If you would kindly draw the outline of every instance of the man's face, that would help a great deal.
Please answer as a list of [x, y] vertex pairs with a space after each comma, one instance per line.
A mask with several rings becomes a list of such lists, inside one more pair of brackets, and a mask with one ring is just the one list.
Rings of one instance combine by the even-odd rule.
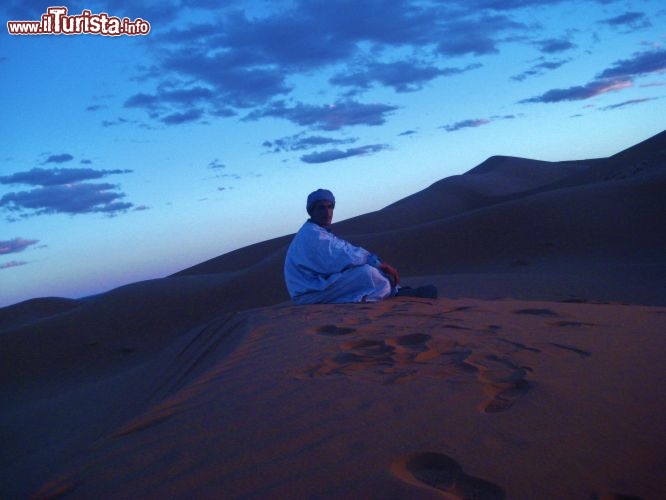
[[315, 203], [312, 210], [311, 217], [312, 221], [323, 227], [331, 226], [332, 220], [334, 207], [334, 203], [328, 200], [320, 200]]

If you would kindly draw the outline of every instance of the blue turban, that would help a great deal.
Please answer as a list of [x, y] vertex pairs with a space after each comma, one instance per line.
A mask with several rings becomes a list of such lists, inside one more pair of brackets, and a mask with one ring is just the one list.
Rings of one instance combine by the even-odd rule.
[[311, 214], [314, 204], [319, 201], [323, 200], [327, 200], [332, 202], [335, 207], [335, 198], [332, 192], [328, 190], [324, 189], [319, 189], [309, 194], [307, 200], [306, 209], [309, 215]]

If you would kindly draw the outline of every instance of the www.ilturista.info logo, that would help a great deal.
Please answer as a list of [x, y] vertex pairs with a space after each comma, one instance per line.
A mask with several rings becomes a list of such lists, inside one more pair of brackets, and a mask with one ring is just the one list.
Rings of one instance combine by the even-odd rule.
[[46, 14], [41, 15], [41, 21], [7, 21], [8, 32], [12, 35], [38, 35], [61, 34], [71, 35], [80, 34], [94, 34], [106, 36], [137, 35], [147, 35], [150, 31], [150, 24], [139, 17], [133, 21], [126, 17], [122, 19], [105, 13], [94, 14], [89, 10], [83, 10], [80, 15], [68, 15], [68, 8], [61, 6], [48, 7]]

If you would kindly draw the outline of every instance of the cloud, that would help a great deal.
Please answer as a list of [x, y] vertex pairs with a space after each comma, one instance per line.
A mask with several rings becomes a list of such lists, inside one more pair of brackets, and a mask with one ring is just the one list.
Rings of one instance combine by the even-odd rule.
[[639, 86], [643, 88], [660, 87], [666, 86], [666, 82], [649, 82], [651, 83], [642, 84]]
[[265, 141], [263, 144], [264, 147], [272, 149], [273, 152], [300, 151], [328, 145], [337, 145], [348, 144], [356, 142], [357, 138], [337, 139], [320, 136], [306, 136], [303, 134], [297, 134], [295, 135], [271, 141]]
[[541, 52], [551, 54], [558, 53], [570, 50], [577, 46], [567, 39], [547, 39], [536, 42], [537, 46], [540, 48]]
[[280, 118], [288, 120], [296, 124], [314, 129], [331, 131], [341, 129], [345, 127], [359, 125], [376, 126], [385, 123], [386, 115], [399, 108], [384, 104], [364, 104], [351, 100], [329, 105], [317, 106], [300, 103], [289, 108], [284, 102], [277, 102], [265, 108], [257, 110], [249, 114], [245, 119], [252, 120], [268, 117]]
[[168, 125], [180, 124], [199, 120], [203, 115], [203, 109], [191, 109], [181, 113], [178, 112], [170, 114], [161, 118], [162, 122]]
[[155, 94], [138, 93], [132, 96], [125, 101], [124, 106], [128, 108], [138, 107], [153, 110], [163, 107], [167, 104], [173, 104], [181, 106], [188, 107], [200, 102], [209, 100], [214, 98], [214, 92], [207, 88], [199, 86], [191, 88], [178, 88], [171, 90], [162, 88]]
[[87, 180], [99, 179], [108, 175], [132, 173], [132, 170], [96, 170], [88, 168], [58, 168], [52, 169], [34, 168], [28, 171], [15, 173], [9, 176], [0, 177], [0, 184], [23, 184], [35, 186], [49, 186], [75, 183]]
[[70, 214], [101, 213], [112, 214], [125, 211], [132, 207], [132, 203], [125, 203], [118, 201], [126, 195], [112, 190], [118, 189], [116, 185], [104, 183], [100, 184], [82, 183], [78, 184], [41, 187], [28, 191], [9, 193], [0, 198], [0, 207], [10, 211], [24, 211], [24, 216], [28, 216], [59, 213]]
[[10, 212], [18, 212], [23, 217], [60, 213], [69, 214], [104, 213], [108, 215], [114, 215], [132, 208], [132, 203], [120, 201], [126, 195], [118, 190], [118, 186], [113, 184], [82, 182], [104, 177], [108, 175], [129, 173], [131, 170], [104, 170], [98, 171], [86, 168], [80, 169], [48, 169], [35, 168], [29, 171], [21, 172], [0, 178], [1, 184], [22, 184], [39, 187], [25, 191], [11, 192], [0, 197], [0, 208]]
[[455, 123], [450, 125], [442, 126], [447, 132], [451, 132], [460, 130], [466, 128], [474, 128], [489, 124], [492, 122], [488, 119], [467, 119]]
[[18, 253], [23, 251], [27, 248], [38, 243], [40, 240], [32, 240], [21, 238], [15, 238], [11, 240], [0, 241], [0, 255], [4, 255], [12, 253]]
[[125, 101], [124, 106], [128, 108], [134, 108], [132, 107], [142, 108], [153, 109], [157, 108], [160, 104], [160, 99], [156, 95], [152, 95], [144, 93], [139, 93], [132, 96]]
[[[111, 15], [117, 16], [122, 19], [123, 17], [136, 18], [141, 18], [148, 21], [154, 26], [163, 26], [175, 19], [179, 12], [181, 2], [176, 1], [162, 0], [158, 1], [152, 0], [139, 0], [135, 1], [130, 4], [122, 0], [106, 0], [104, 3], [104, 11]], [[84, 3], [77, 8], [73, 6], [69, 7], [71, 12], [80, 12], [84, 8], [90, 8], [90, 4]]]
[[647, 98], [632, 99], [623, 102], [611, 105], [605, 106], [598, 109], [604, 111], [613, 110], [627, 107], [648, 102], [659, 99], [658, 97], [649, 97]]
[[219, 174], [214, 177], [217, 178], [230, 178], [236, 180], [240, 180], [242, 177], [238, 174], [232, 173], [228, 173], [230, 174]]
[[464, 68], [447, 68], [443, 69], [430, 65], [413, 61], [400, 61], [389, 63], [375, 62], [355, 71], [340, 73], [331, 78], [329, 82], [334, 85], [355, 87], [361, 89], [369, 89], [375, 82], [387, 87], [391, 87], [397, 92], [413, 92], [421, 89], [424, 84], [440, 76], [449, 76], [462, 73], [480, 67], [480, 64], [471, 64]]
[[[544, 55], [557, 56], [577, 47], [566, 35], [539, 35], [545, 30], [539, 23], [526, 21], [519, 11], [562, 3], [566, 0], [476, 0], [452, 2], [405, 0], [335, 0], [295, 0], [276, 3], [232, 2], [219, 7], [211, 0], [200, 0], [187, 5], [202, 21], [176, 27], [164, 24], [151, 35], [151, 65], [142, 67], [139, 79], [153, 85], [126, 97], [124, 107], [144, 111], [151, 120], [168, 127], [191, 123], [209, 123], [218, 117], [243, 116], [245, 120], [280, 118], [309, 129], [333, 131], [354, 125], [382, 125], [395, 107], [385, 104], [363, 104], [345, 99], [372, 88], [385, 87], [400, 93], [419, 91], [437, 78], [455, 75], [481, 67], [479, 63], [456, 67], [448, 61], [453, 57], [495, 55], [508, 43], [532, 43]], [[583, 98], [613, 87], [595, 81], [581, 86], [552, 90], [521, 102], [554, 102]], [[292, 95], [303, 78], [343, 94], [327, 98], [336, 105], [298, 103], [299, 98]], [[541, 61], [511, 78], [520, 81], [555, 70], [569, 61], [561, 59]], [[621, 15], [602, 20], [603, 25], [618, 27], [640, 27], [650, 20], [639, 12], [627, 12]], [[111, 0], [120, 12], [127, 10], [118, 0]], [[329, 78], [328, 82], [316, 78], [324, 72]], [[103, 125], [110, 126], [121, 122], [106, 121]], [[148, 14], [157, 15], [154, 7]]]
[[300, 159], [304, 162], [313, 164], [324, 163], [347, 158], [357, 156], [363, 156], [378, 152], [389, 148], [387, 145], [376, 144], [378, 145], [370, 145], [344, 150], [335, 149], [303, 155]]
[[[334, 9], [321, 2], [313, 2], [297, 2], [293, 9], [281, 9], [271, 15], [259, 18], [248, 19], [244, 14], [237, 13], [229, 17], [223, 25], [223, 35], [219, 41], [222, 46], [242, 50], [242, 60], [236, 59], [234, 63], [243, 65], [268, 68], [272, 65], [293, 70], [321, 67], [347, 58], [356, 50], [349, 37], [340, 36], [340, 12], [349, 13], [344, 4]], [[348, 29], [354, 29], [354, 20], [348, 17]], [[327, 22], [322, 22], [325, 10], [331, 15]], [[362, 11], [364, 6], [358, 6]]]
[[632, 58], [620, 60], [616, 61], [611, 67], [601, 72], [597, 77], [598, 79], [611, 78], [631, 78], [648, 74], [666, 71], [666, 49], [657, 50], [642, 52], [634, 54]]
[[495, 121], [502, 120], [514, 119], [517, 117], [514, 115], [494, 115], [489, 118], [473, 119], [468, 119], [464, 120], [448, 125], [441, 127], [448, 132], [453, 132], [461, 130], [467, 128], [475, 128], [490, 124]]
[[645, 28], [651, 27], [652, 25], [649, 19], [644, 13], [636, 12], [628, 12], [621, 15], [611, 18], [599, 21], [600, 24], [605, 24], [614, 28], [627, 28], [627, 31], [633, 31]]
[[[205, 111], [200, 105], [207, 106], [210, 114], [217, 116], [229, 116], [235, 114], [223, 105], [216, 105], [217, 100], [213, 91], [208, 88], [199, 86], [190, 88], [177, 88], [173, 89], [161, 88], [154, 94], [140, 93], [135, 94], [124, 101], [124, 108], [139, 108], [148, 111], [151, 117], [158, 120], [167, 125], [177, 125], [199, 120], [204, 117]], [[114, 125], [118, 122], [107, 122], [105, 126]], [[122, 122], [128, 121], [121, 118]]]
[[560, 60], [558, 61], [545, 61], [540, 63], [533, 66], [529, 69], [517, 75], [511, 77], [511, 80], [522, 81], [530, 77], [539, 76], [543, 74], [548, 71], [552, 71], [560, 67], [570, 61], [567, 60]]
[[[265, 62], [258, 64], [251, 63], [255, 56], [248, 53], [247, 48], [240, 46], [233, 50], [221, 50], [211, 54], [206, 51], [185, 48], [173, 52], [162, 61], [163, 69], [177, 74], [189, 80], [194, 78], [212, 87], [208, 96], [197, 96], [204, 99], [214, 108], [229, 104], [234, 107], [245, 108], [263, 104], [273, 98], [290, 92], [291, 88], [286, 83], [286, 71], [273, 63]], [[162, 102], [179, 102], [179, 97], [175, 95]]]
[[66, 153], [62, 153], [64, 154], [53, 155], [49, 156], [42, 164], [54, 163], [58, 164], [68, 162], [74, 159], [73, 155]]
[[546, 6], [561, 3], [567, 0], [468, 0], [468, 5], [473, 8], [489, 9], [499, 11], [503, 11], [519, 9], [529, 7], [538, 7], [544, 5]]
[[520, 101], [520, 103], [553, 103], [567, 101], [584, 100], [610, 92], [619, 91], [634, 86], [633, 79], [644, 75], [666, 71], [666, 49], [635, 53], [632, 58], [615, 61], [611, 67], [604, 70], [596, 75], [596, 79], [585, 85], [566, 88], [549, 90], [541, 95]]
[[116, 120], [104, 120], [102, 121], [102, 125], [105, 129], [106, 128], [118, 125], [122, 125], [132, 123], [139, 123], [137, 122], [120, 117]]
[[226, 168], [226, 165], [222, 164], [219, 160], [220, 159], [215, 158], [215, 159], [210, 162], [209, 161], [208, 168], [213, 169], [222, 169]]
[[633, 86], [632, 80], [626, 79], [618, 79], [616, 80], [597, 80], [583, 86], [575, 86], [564, 89], [552, 89], [539, 96], [520, 101], [520, 103], [554, 103], [568, 101], [584, 100], [610, 92], [618, 91]]
[[4, 263], [0, 264], [0, 270], [8, 269], [25, 265], [29, 264], [28, 263], [24, 261], [11, 261]]
[[[333, 72], [332, 84], [363, 90], [376, 85], [390, 87], [399, 92], [417, 91], [436, 77], [452, 75], [478, 68], [479, 64], [458, 68], [442, 68], [438, 63], [452, 56], [497, 54], [500, 45], [531, 29], [504, 12], [492, 12], [494, 7], [465, 9], [453, 2], [416, 2], [412, 0], [365, 0], [361, 2], [354, 0], [295, 0], [271, 9], [253, 9], [250, 3], [241, 6], [215, 7], [215, 22], [207, 21], [151, 34], [154, 64], [143, 68], [142, 81], [155, 81], [155, 91], [133, 94], [125, 102], [125, 107], [145, 110], [151, 119], [170, 125], [176, 125], [204, 117], [227, 117], [246, 109], [273, 107], [276, 100], [285, 99], [293, 92], [297, 78], [311, 76], [315, 71], [327, 68]], [[402, 61], [386, 60], [395, 49], [411, 56]], [[193, 6], [199, 10], [207, 8], [213, 3], [206, 0]], [[338, 69], [351, 61], [352, 70], [342, 74]], [[358, 61], [373, 61], [359, 66]], [[255, 118], [267, 116], [257, 112]]]
[[503, 41], [503, 34], [513, 31], [527, 31], [529, 27], [503, 14], [499, 15], [495, 14], [481, 13], [481, 14], [463, 19], [455, 20], [445, 24], [442, 32], [437, 35], [441, 37], [437, 49], [438, 53], [445, 56], [462, 56], [471, 54], [477, 56], [499, 53], [498, 44]]

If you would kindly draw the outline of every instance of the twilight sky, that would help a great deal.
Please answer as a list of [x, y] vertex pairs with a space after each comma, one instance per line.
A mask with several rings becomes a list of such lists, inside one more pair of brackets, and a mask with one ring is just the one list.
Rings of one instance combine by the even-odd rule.
[[[296, 231], [307, 216], [304, 207], [307, 194], [318, 187], [330, 188], [337, 196], [336, 220], [376, 210], [450, 175], [463, 173], [496, 153], [552, 161], [608, 156], [666, 129], [666, 8], [661, 0], [451, 0], [364, 0], [224, 1], [203, 0], [79, 1], [68, 2], [69, 16], [89, 12], [149, 22], [148, 35], [10, 35], [4, 25], [0, 45], [0, 306], [39, 296], [81, 297], [144, 279], [161, 277], [240, 247]], [[0, 8], [4, 21], [39, 21], [52, 2], [8, 0]]]

